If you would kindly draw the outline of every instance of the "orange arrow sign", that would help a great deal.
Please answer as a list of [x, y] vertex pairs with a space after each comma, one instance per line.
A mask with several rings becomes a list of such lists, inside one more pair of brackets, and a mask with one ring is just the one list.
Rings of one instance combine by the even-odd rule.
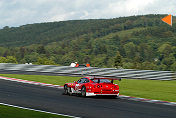
[[172, 15], [170, 13], [169, 15], [163, 18], [162, 17], [162, 21], [172, 26]]

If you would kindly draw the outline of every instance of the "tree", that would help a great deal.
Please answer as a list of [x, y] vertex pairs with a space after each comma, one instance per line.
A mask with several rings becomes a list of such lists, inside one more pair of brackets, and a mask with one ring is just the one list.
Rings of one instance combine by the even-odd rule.
[[90, 62], [92, 66], [99, 67], [107, 67], [105, 66], [107, 62], [106, 61], [107, 56], [104, 54], [98, 54], [100, 55], [92, 56], [91, 58], [91, 62]]
[[[167, 27], [160, 25], [163, 22], [160, 19], [161, 15], [148, 15], [146, 16], [136, 16], [119, 18], [102, 20], [95, 20], [75, 21], [61, 22], [27, 25], [15, 28], [11, 27], [7, 27], [0, 30], [0, 50], [0, 63], [6, 63], [7, 59], [6, 56], [11, 56], [15, 57], [18, 63], [24, 63], [49, 64], [53, 64], [70, 65], [71, 62], [78, 62], [81, 64], [88, 62], [90, 62], [92, 66], [103, 67], [114, 67], [115, 65], [119, 68], [120, 66], [124, 68], [143, 69], [170, 70], [174, 70], [175, 66], [176, 56], [176, 27]], [[121, 60], [116, 54], [118, 50], [120, 52]], [[16, 63], [16, 61], [12, 59], [8, 59], [9, 63], [13, 62]], [[122, 66], [119, 61], [123, 61]], [[115, 63], [115, 57], [116, 59], [116, 65]]]
[[5, 27], [2, 28], [4, 29], [9, 29], [9, 26], [5, 26]]
[[171, 70], [174, 71], [176, 71], [176, 62], [174, 62], [171, 66]]
[[164, 54], [162, 55], [167, 56], [172, 52], [172, 46], [169, 44], [164, 44], [160, 46], [158, 50], [160, 54]]
[[11, 56], [7, 56], [6, 59], [6, 63], [17, 63], [17, 61], [15, 57]]
[[25, 52], [26, 51], [25, 47], [21, 47], [20, 50], [21, 58], [24, 58]]
[[135, 67], [134, 63], [129, 62], [125, 62], [124, 64], [123, 62], [123, 68], [128, 69], [133, 69]]
[[39, 57], [37, 63], [37, 64], [42, 65], [56, 65], [56, 63], [55, 62], [51, 60], [46, 58], [46, 57], [43, 58]]
[[122, 67], [123, 63], [122, 65], [122, 58], [118, 50], [114, 61], [114, 65], [117, 69], [118, 68]]
[[45, 47], [42, 45], [43, 46], [39, 46], [37, 49], [37, 53], [41, 54], [45, 54], [46, 52]]
[[172, 65], [175, 61], [174, 57], [170, 57], [172, 56], [168, 57], [167, 57], [162, 60], [162, 63], [168, 66], [168, 67]]
[[6, 63], [6, 58], [4, 57], [0, 57], [0, 63]]
[[133, 59], [135, 55], [135, 51], [136, 53], [135, 48], [135, 44], [132, 42], [130, 42], [126, 44], [125, 43], [124, 47], [127, 58]]
[[120, 44], [120, 37], [118, 35], [114, 35], [116, 36], [112, 37], [111, 41], [110, 39], [111, 44], [116, 45], [116, 46]]
[[34, 52], [29, 55], [27, 55], [23, 58], [24, 60], [23, 64], [24, 63], [33, 63], [37, 62], [39, 55], [38, 53]]

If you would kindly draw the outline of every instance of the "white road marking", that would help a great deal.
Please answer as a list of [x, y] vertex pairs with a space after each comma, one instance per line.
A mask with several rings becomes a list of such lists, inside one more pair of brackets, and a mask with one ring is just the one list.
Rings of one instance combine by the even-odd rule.
[[15, 105], [8, 104], [4, 103], [0, 103], [0, 105], [2, 105], [12, 107], [23, 109], [28, 110], [40, 112], [45, 113], [56, 115], [64, 116], [74, 118], [82, 118], [80, 117], [79, 117], [68, 115], [57, 113], [50, 112], [46, 111], [33, 109], [31, 108], [23, 107]]

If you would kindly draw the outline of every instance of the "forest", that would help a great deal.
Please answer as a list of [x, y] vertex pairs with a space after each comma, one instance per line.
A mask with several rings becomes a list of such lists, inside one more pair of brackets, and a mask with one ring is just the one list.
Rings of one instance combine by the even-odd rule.
[[81, 64], [90, 63], [91, 66], [100, 67], [132, 69], [167, 70], [176, 71], [176, 18], [173, 16], [173, 25], [172, 27], [161, 21], [161, 18], [167, 15], [157, 15], [152, 14], [148, 15], [142, 15], [138, 16], [122, 17], [110, 19], [97, 19], [77, 20], [54, 22], [43, 23], [29, 24], [18, 27], [12, 27], [6, 26], [0, 30], [0, 63], [17, 63], [21, 64], [28, 63], [48, 65], [63, 65], [68, 66], [72, 62], [78, 62]]

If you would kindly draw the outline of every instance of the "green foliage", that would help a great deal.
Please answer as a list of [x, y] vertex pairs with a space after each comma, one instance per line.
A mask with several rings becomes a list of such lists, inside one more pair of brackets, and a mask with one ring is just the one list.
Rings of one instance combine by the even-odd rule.
[[[50, 65], [70, 65], [70, 63], [76, 61], [82, 64], [89, 63], [93, 66], [102, 67], [116, 67], [121, 66], [122, 68], [141, 69], [167, 70], [171, 70], [175, 71], [176, 53], [176, 32], [175, 17], [173, 17], [173, 26], [171, 27], [163, 23], [161, 19], [164, 15], [144, 15], [138, 16], [125, 17], [110, 19], [82, 20], [67, 21], [48, 23], [43, 23], [26, 25], [19, 27], [14, 28], [6, 27], [0, 30], [0, 58], [0, 63], [28, 63]], [[13, 58], [7, 60], [8, 56], [12, 56], [17, 59], [11, 59]], [[117, 56], [117, 51], [118, 51], [120, 56]]]
[[11, 56], [7, 56], [6, 58], [4, 57], [0, 57], [0, 63], [17, 63], [17, 61], [15, 57]]
[[43, 45], [41, 47], [40, 45], [37, 49], [37, 53], [41, 54], [45, 54], [46, 53], [45, 48]]
[[174, 71], [176, 71], [176, 62], [174, 62], [171, 66], [171, 70]]
[[114, 65], [116, 68], [121, 68], [122, 66], [122, 58], [118, 50], [115, 58]]
[[172, 54], [172, 46], [169, 44], [166, 43], [162, 45], [158, 48], [159, 53], [165, 55], [163, 56], [168, 56], [171, 52]]
[[134, 43], [132, 42], [130, 42], [124, 45], [124, 47], [125, 53], [127, 58], [133, 59], [135, 55], [136, 50], [134, 49], [136, 48]]
[[107, 64], [107, 56], [104, 54], [100, 54], [95, 57], [92, 57], [91, 62], [90, 62], [92, 66], [99, 67], [106, 67], [105, 64], [106, 62]]
[[6, 63], [6, 58], [4, 57], [0, 57], [0, 63]]
[[41, 65], [56, 65], [56, 63], [54, 61], [47, 58], [46, 57], [42, 58], [39, 57], [36, 64]]
[[134, 63], [130, 62], [124, 62], [123, 64], [123, 68], [128, 69], [128, 68], [131, 69], [135, 68], [135, 67]]
[[6, 63], [17, 63], [17, 61], [15, 57], [11, 56], [7, 56], [6, 59]]

